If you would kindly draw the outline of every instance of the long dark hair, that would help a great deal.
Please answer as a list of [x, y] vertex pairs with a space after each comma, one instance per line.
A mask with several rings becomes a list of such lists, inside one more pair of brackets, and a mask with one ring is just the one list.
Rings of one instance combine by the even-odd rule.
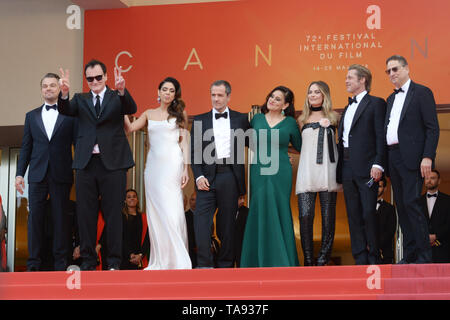
[[269, 99], [273, 93], [273, 92], [278, 91], [277, 90], [282, 92], [284, 96], [285, 102], [289, 104], [289, 106], [285, 109], [284, 110], [284, 114], [286, 117], [289, 116], [295, 118], [295, 109], [294, 105], [295, 101], [294, 94], [290, 89], [284, 86], [278, 86], [272, 90], [267, 96], [265, 102], [262, 106], [260, 111], [264, 114], [268, 112], [267, 104]]
[[[129, 209], [125, 198], [125, 202], [123, 207], [122, 212], [128, 220], [129, 214]], [[131, 188], [126, 190], [126, 194], [130, 193], [128, 192], [134, 192], [138, 197], [137, 191], [135, 189], [131, 189]], [[139, 205], [139, 201], [136, 206], [136, 214], [139, 215], [141, 213]]]
[[183, 100], [181, 98], [181, 87], [179, 81], [172, 77], [167, 77], [160, 83], [158, 88], [160, 91], [162, 87], [165, 83], [169, 82], [173, 84], [175, 88], [175, 95], [174, 99], [170, 105], [168, 106], [167, 110], [169, 114], [169, 118], [173, 117], [176, 118], [176, 122], [179, 127], [185, 126], [184, 125], [185, 120], [183, 112], [185, 108], [185, 104]]

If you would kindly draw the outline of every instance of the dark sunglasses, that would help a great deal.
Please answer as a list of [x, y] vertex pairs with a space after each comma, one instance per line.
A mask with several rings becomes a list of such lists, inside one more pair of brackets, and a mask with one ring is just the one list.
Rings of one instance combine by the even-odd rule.
[[390, 75], [391, 71], [395, 73], [399, 70], [400, 67], [398, 66], [396, 67], [395, 67], [388, 69], [385, 71], [387, 75]]
[[86, 77], [86, 78], [88, 82], [93, 82], [94, 80], [94, 79], [98, 81], [101, 81], [103, 77], [103, 75], [96, 75], [98, 76], [94, 76]]

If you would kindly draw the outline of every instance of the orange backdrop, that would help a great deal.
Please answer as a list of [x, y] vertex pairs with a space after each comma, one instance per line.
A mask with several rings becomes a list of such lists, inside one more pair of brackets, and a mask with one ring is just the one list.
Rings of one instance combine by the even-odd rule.
[[433, 90], [437, 104], [450, 104], [449, 73], [450, 23], [448, 17], [450, 10], [450, 0], [425, 1], [421, 0], [344, 0], [340, 1], [328, 0], [305, 1], [291, 0], [243, 0], [231, 2], [138, 7], [123, 9], [85, 11], [85, 24], [84, 61], [94, 58], [104, 61], [108, 68], [108, 85], [114, 87], [114, 64], [122, 66], [127, 87], [138, 104], [138, 116], [143, 110], [157, 106], [157, 85], [165, 76], [173, 76], [180, 81], [189, 116], [210, 110], [209, 88], [212, 81], [219, 79], [228, 80], [232, 86], [231, 108], [247, 113], [253, 104], [261, 104], [269, 91], [274, 87], [281, 84], [290, 87], [296, 95], [296, 109], [300, 110], [304, 101], [307, 85], [314, 80], [325, 80], [330, 86], [335, 109], [345, 107], [347, 97], [344, 82], [347, 66], [354, 63], [366, 64], [373, 73], [372, 94], [386, 98], [393, 88], [384, 72], [386, 58], [393, 54], [401, 54], [407, 58], [410, 66], [412, 79], [428, 86]]

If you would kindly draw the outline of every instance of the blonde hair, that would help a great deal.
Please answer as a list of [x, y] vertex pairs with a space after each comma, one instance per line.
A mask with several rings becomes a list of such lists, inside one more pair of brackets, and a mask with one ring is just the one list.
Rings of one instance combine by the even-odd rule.
[[308, 95], [310, 89], [313, 84], [317, 85], [319, 89], [323, 96], [322, 110], [325, 115], [330, 121], [331, 125], [336, 126], [338, 122], [338, 116], [336, 112], [332, 110], [332, 103], [329, 86], [325, 82], [321, 81], [314, 81], [309, 84], [307, 91], [302, 114], [299, 116], [298, 121], [303, 126], [307, 121], [311, 114], [311, 106], [309, 102]]

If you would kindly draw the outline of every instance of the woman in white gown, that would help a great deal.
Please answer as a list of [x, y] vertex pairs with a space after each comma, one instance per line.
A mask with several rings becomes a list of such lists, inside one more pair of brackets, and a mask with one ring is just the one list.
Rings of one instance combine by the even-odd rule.
[[125, 127], [128, 132], [136, 131], [147, 125], [148, 131], [149, 148], [144, 175], [146, 202], [146, 211], [149, 228], [150, 244], [150, 255], [148, 267], [144, 270], [179, 269], [190, 269], [192, 266], [188, 250], [187, 229], [184, 211], [182, 190], [186, 185], [189, 179], [188, 172], [189, 147], [186, 128], [188, 123], [187, 115], [184, 109], [184, 103], [181, 99], [181, 90], [179, 82], [175, 79], [168, 77], [161, 82], [158, 89], [158, 93], [160, 104], [158, 108], [146, 110], [135, 122], [131, 123], [125, 115]]

